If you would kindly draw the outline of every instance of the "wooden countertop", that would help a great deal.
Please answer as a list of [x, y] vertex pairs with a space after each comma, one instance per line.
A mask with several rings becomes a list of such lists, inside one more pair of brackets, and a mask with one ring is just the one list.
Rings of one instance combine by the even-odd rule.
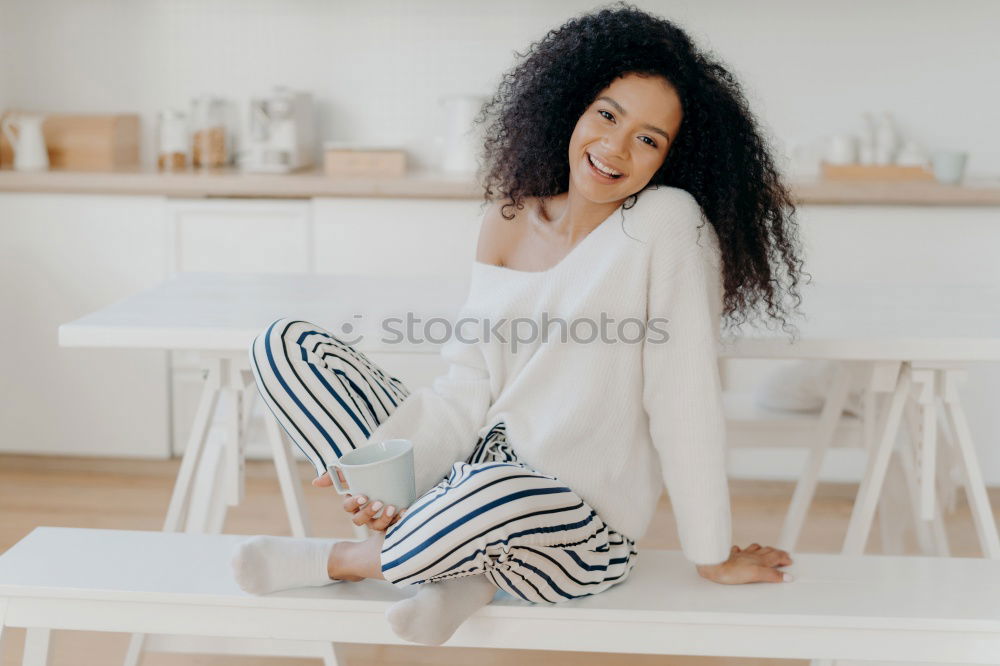
[[[43, 172], [18, 172], [0, 168], [0, 192], [31, 192], [152, 195], [176, 197], [278, 198], [345, 197], [427, 198], [442, 199], [478, 199], [483, 195], [471, 176], [450, 174], [436, 171], [414, 171], [402, 177], [373, 177], [351, 178], [326, 176], [320, 171], [304, 171], [291, 174], [249, 174], [233, 169], [204, 172], [163, 173], [144, 169], [109, 172], [88, 172], [55, 170]], [[1000, 179], [968, 181], [962, 186], [943, 185], [936, 182], [898, 182], [792, 181], [791, 186], [798, 201], [804, 204], [868, 205], [1000, 206]]]

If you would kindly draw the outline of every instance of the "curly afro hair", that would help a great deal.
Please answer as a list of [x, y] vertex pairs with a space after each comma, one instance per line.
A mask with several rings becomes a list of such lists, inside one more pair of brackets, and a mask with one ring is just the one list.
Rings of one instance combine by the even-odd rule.
[[[794, 331], [785, 317], [802, 302], [798, 290], [802, 266], [793, 199], [780, 176], [738, 82], [722, 64], [697, 48], [681, 27], [620, 1], [596, 12], [573, 18], [531, 45], [526, 53], [514, 53], [521, 61], [503, 75], [496, 94], [484, 104], [474, 122], [486, 124], [480, 174], [487, 203], [501, 197], [509, 201], [500, 209], [523, 208], [525, 197], [550, 197], [568, 191], [570, 176], [568, 146], [577, 121], [600, 92], [625, 73], [662, 77], [672, 84], [682, 104], [683, 117], [679, 132], [663, 163], [646, 187], [665, 185], [686, 190], [697, 200], [719, 240], [723, 263], [723, 317], [727, 326], [737, 327], [765, 316], [768, 329], [779, 319], [784, 331]], [[632, 207], [641, 191], [633, 194], [623, 207]]]

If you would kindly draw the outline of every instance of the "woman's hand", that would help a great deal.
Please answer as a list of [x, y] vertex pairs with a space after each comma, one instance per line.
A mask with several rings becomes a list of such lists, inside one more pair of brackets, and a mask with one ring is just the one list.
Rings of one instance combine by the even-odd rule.
[[713, 565], [698, 565], [697, 570], [702, 577], [723, 584], [741, 584], [759, 582], [785, 582], [793, 580], [791, 575], [778, 570], [777, 567], [790, 565], [794, 563], [787, 552], [770, 547], [761, 547], [758, 543], [753, 543], [742, 551], [738, 546], [733, 546], [728, 561]]
[[[384, 531], [403, 516], [405, 509], [401, 511], [391, 505], [385, 506], [380, 515], [376, 516], [383, 507], [383, 503], [377, 500], [372, 502], [366, 496], [355, 496], [346, 493], [343, 503], [343, 507], [346, 512], [353, 514], [352, 521], [355, 525], [366, 525], [371, 529], [377, 531]], [[333, 485], [328, 472], [312, 481], [313, 485], [319, 487], [328, 487]], [[345, 483], [342, 474], [337, 470], [341, 483]]]

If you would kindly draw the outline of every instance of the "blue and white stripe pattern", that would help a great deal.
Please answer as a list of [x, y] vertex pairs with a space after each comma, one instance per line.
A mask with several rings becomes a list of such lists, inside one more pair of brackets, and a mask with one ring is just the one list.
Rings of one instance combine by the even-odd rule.
[[[519, 460], [506, 438], [505, 426], [501, 421], [480, 437], [467, 461], [455, 462], [446, 478], [418, 498], [386, 533], [381, 554], [383, 577], [394, 585], [405, 586], [481, 573], [507, 593], [533, 603], [556, 603], [600, 592], [626, 579], [637, 560], [635, 542], [610, 528], [585, 501], [555, 477], [538, 472]], [[364, 444], [369, 433], [410, 393], [400, 380], [389, 376], [359, 352], [321, 328], [307, 322], [279, 318], [251, 344], [251, 364], [263, 399], [289, 435], [320, 472], [346, 451]]]

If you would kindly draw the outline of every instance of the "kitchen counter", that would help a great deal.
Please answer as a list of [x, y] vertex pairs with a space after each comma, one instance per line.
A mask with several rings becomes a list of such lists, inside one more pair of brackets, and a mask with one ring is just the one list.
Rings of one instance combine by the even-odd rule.
[[[479, 199], [483, 194], [471, 176], [450, 174], [437, 171], [414, 171], [400, 177], [330, 177], [317, 170], [283, 174], [249, 174], [233, 169], [199, 172], [164, 173], [145, 169], [109, 172], [88, 172], [55, 170], [43, 172], [20, 172], [0, 168], [0, 192], [32, 192], [154, 195], [176, 197], [274, 198], [363, 197], [453, 199]], [[898, 182], [792, 181], [791, 186], [798, 203], [805, 204], [865, 205], [992, 206], [1000, 206], [1000, 179], [968, 181], [962, 186], [943, 185], [936, 182]]]

